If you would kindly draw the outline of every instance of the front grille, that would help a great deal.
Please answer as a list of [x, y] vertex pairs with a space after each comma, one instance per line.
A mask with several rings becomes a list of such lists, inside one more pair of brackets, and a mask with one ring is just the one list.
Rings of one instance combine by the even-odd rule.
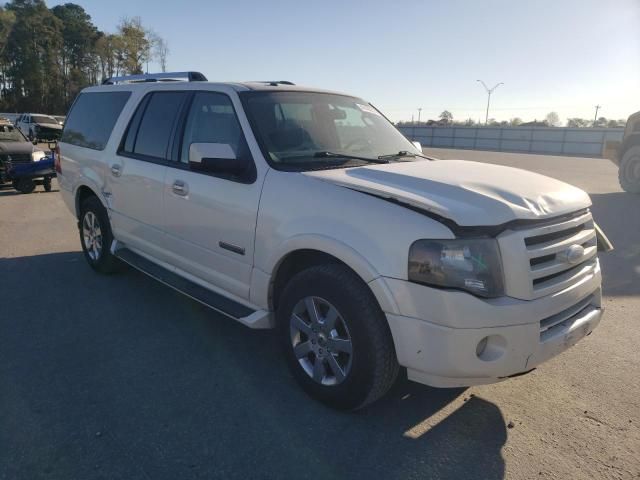
[[[526, 254], [528, 258], [532, 291], [535, 298], [549, 294], [567, 287], [576, 282], [583, 276], [594, 269], [596, 264], [597, 242], [593, 219], [589, 211], [577, 217], [527, 232], [524, 238]], [[579, 246], [583, 249], [582, 254], [576, 258], [569, 258], [569, 249], [574, 246]]]
[[20, 164], [29, 163], [33, 160], [31, 154], [7, 154], [0, 156], [0, 161], [5, 162], [9, 161], [13, 164]]
[[526, 228], [516, 228], [505, 231], [497, 237], [499, 243], [505, 279], [505, 294], [514, 298], [525, 300], [532, 300], [561, 291], [598, 274], [597, 245], [595, 227], [590, 211], [584, 209], [570, 214], [527, 225]]
[[544, 342], [546, 340], [562, 332], [571, 325], [576, 316], [582, 313], [589, 308], [593, 309], [598, 307], [593, 305], [594, 295], [591, 294], [579, 302], [557, 314], [544, 319], [540, 323], [540, 341]]

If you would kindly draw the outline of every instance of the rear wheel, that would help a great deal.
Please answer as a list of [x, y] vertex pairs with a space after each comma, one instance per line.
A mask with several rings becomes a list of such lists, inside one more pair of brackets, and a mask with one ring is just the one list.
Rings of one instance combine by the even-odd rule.
[[629, 148], [626, 152], [625, 152], [620, 163], [619, 172], [619, 181], [622, 188], [626, 191], [632, 193], [640, 193], [640, 145]]
[[85, 258], [91, 267], [95, 270], [101, 273], [113, 273], [120, 270], [122, 266], [121, 262], [111, 253], [110, 249], [113, 239], [108, 216], [106, 210], [98, 198], [94, 196], [90, 196], [81, 203], [80, 222], [79, 227], [81, 244]]
[[375, 298], [364, 282], [346, 266], [335, 264], [310, 267], [293, 277], [283, 291], [277, 311], [279, 334], [287, 363], [297, 381], [310, 396], [334, 408], [352, 410], [366, 406], [384, 395], [395, 381], [399, 369], [391, 336], [386, 319]]
[[50, 177], [45, 177], [43, 180], [43, 186], [45, 191], [47, 192], [51, 192], [52, 188], [52, 182]]

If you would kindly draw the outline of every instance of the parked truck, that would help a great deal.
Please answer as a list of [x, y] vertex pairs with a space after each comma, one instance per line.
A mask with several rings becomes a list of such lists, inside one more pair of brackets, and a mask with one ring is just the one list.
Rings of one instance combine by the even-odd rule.
[[619, 168], [619, 181], [622, 188], [627, 192], [640, 194], [640, 112], [636, 112], [630, 116], [627, 122], [622, 141], [609, 141], [604, 144], [603, 157], [612, 160]]

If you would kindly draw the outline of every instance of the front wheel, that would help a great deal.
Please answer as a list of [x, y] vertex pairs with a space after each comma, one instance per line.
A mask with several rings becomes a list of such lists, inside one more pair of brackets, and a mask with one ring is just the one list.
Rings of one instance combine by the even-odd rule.
[[619, 172], [619, 181], [622, 188], [629, 193], [640, 193], [640, 145], [629, 148], [626, 152], [625, 152], [620, 163]]
[[27, 194], [32, 193], [35, 189], [36, 185], [34, 181], [30, 179], [21, 179], [19, 180], [14, 180], [12, 184], [15, 189], [23, 194]]
[[279, 334], [287, 363], [294, 376], [303, 389], [314, 398], [334, 408], [345, 410], [359, 409], [382, 397], [394, 383], [399, 370], [394, 347], [387, 321], [374, 296], [365, 283], [353, 271], [342, 265], [330, 264], [310, 268], [294, 276], [283, 291], [277, 311]]
[[51, 192], [52, 190], [52, 182], [50, 177], [45, 177], [43, 180], [43, 187], [46, 192]]
[[91, 196], [83, 201], [81, 207], [79, 228], [80, 230], [80, 238], [83, 251], [86, 260], [93, 269], [101, 273], [113, 273], [121, 270], [121, 262], [111, 253], [110, 249], [113, 239], [108, 216], [105, 208], [97, 197]]

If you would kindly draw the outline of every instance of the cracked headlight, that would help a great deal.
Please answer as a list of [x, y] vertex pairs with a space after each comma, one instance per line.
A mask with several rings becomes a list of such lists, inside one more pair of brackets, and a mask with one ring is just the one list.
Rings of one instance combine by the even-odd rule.
[[479, 239], [429, 240], [418, 240], [411, 245], [409, 254], [408, 277], [410, 281], [432, 286], [465, 290], [475, 295], [486, 297], [496, 297], [504, 295], [504, 281], [500, 254], [497, 241], [489, 238]]

